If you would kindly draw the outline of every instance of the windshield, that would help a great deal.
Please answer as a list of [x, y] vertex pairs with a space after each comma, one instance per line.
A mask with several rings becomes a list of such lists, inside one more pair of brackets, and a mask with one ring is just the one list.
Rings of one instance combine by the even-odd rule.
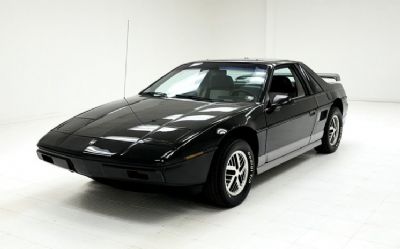
[[179, 98], [185, 98], [197, 100], [231, 102], [253, 102], [258, 101], [262, 92], [267, 74], [267, 66], [247, 63], [233, 63], [211, 62], [206, 62], [202, 63], [195, 63], [178, 68], [170, 72], [141, 93], [143, 95], [149, 95], [162, 97]]

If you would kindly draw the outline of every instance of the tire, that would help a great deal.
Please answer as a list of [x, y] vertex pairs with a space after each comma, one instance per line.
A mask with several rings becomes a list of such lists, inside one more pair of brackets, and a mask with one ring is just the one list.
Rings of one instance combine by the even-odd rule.
[[[326, 154], [335, 152], [338, 148], [341, 140], [343, 128], [343, 123], [342, 114], [338, 107], [334, 106], [333, 106], [330, 111], [324, 128], [324, 134], [321, 140], [322, 140], [322, 144], [321, 145], [316, 147], [315, 149], [318, 153], [322, 153]], [[330, 134], [332, 134], [333, 128], [334, 129], [336, 133], [332, 136], [334, 137], [330, 137]]]
[[211, 201], [215, 205], [228, 208], [240, 205], [247, 196], [251, 188], [251, 184], [255, 169], [254, 155], [252, 150], [248, 143], [241, 139], [232, 139], [222, 144], [214, 156], [207, 181], [204, 187], [204, 193], [207, 199]]

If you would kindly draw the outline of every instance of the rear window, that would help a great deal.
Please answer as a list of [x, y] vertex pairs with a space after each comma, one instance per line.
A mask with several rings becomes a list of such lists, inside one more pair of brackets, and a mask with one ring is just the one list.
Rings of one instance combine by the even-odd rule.
[[323, 91], [323, 90], [317, 82], [312, 76], [304, 67], [300, 66], [300, 68], [303, 73], [304, 74], [310, 88], [313, 93], [318, 93]]

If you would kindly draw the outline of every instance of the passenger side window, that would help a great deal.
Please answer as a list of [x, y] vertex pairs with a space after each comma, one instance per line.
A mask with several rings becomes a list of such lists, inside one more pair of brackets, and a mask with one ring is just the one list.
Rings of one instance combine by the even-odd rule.
[[305, 92], [303, 87], [300, 81], [297, 76], [294, 72], [290, 67], [280, 67], [282, 68], [275, 69], [272, 78], [269, 94], [270, 99], [273, 99], [277, 95], [285, 95], [292, 98], [305, 96]]

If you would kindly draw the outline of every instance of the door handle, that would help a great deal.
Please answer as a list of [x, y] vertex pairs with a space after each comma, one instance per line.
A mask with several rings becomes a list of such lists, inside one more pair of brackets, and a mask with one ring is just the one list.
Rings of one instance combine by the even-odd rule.
[[315, 112], [317, 111], [314, 110], [310, 111], [309, 115], [310, 113], [310, 116], [313, 116], [317, 113]]

